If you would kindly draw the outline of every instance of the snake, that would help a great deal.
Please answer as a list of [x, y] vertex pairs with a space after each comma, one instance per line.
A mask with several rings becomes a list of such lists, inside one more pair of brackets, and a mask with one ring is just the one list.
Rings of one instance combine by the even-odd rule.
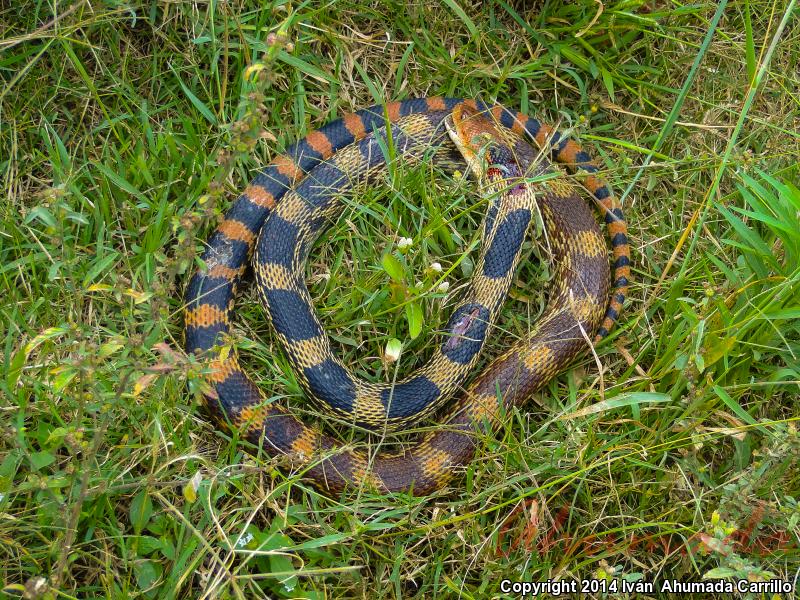
[[[483, 241], [475, 272], [442, 331], [443, 341], [434, 347], [433, 357], [421, 368], [399, 381], [378, 384], [358, 378], [338, 359], [316, 314], [303, 275], [309, 251], [320, 234], [342, 214], [344, 194], [386, 172], [386, 160], [374, 134], [336, 153], [335, 160], [324, 162], [307, 173], [303, 183], [286, 193], [261, 228], [252, 262], [259, 295], [281, 346], [306, 393], [325, 412], [373, 431], [391, 432], [424, 419], [459, 389], [477, 364], [487, 331], [493, 324], [506, 298], [536, 204], [530, 185], [507, 186], [512, 179], [523, 176], [512, 145], [505, 145], [498, 131], [479, 131], [473, 118], [465, 118], [466, 106], [458, 105], [448, 127], [435, 127], [430, 115], [410, 115], [399, 120], [391, 139], [400, 156], [417, 157], [432, 149], [430, 161], [445, 170], [458, 170], [468, 152], [472, 161], [471, 171], [487, 183], [481, 191], [488, 205], [483, 225]], [[445, 136], [470, 141], [468, 146], [456, 144], [461, 157], [451, 156], [441, 139]], [[490, 166], [485, 172], [476, 152], [483, 151]], [[459, 133], [449, 133], [457, 122], [461, 129]]]
[[[308, 134], [270, 162], [241, 193], [211, 237], [185, 293], [185, 348], [206, 358], [204, 405], [219, 426], [236, 430], [261, 453], [285, 458], [317, 487], [332, 494], [366, 486], [378, 492], [426, 495], [447, 485], [473, 459], [483, 429], [496, 427], [505, 411], [522, 404], [593, 344], [607, 336], [618, 318], [629, 287], [630, 257], [627, 229], [619, 201], [599, 175], [599, 168], [577, 142], [534, 117], [476, 100], [430, 96], [386, 103], [348, 114]], [[387, 137], [400, 157], [413, 159], [433, 153], [434, 161], [450, 170], [466, 167], [495, 189], [502, 202], [491, 202], [484, 221], [480, 276], [486, 277], [486, 264], [504, 263], [488, 285], [494, 295], [486, 304], [475, 299], [476, 283], [450, 318], [433, 364], [470, 364], [464, 373], [449, 370], [447, 380], [463, 391], [439, 425], [398, 450], [384, 449], [373, 452], [343, 441], [302, 420], [280, 401], [270, 401], [245, 373], [229, 343], [236, 293], [252, 257], [258, 292], [268, 308], [268, 316], [295, 369], [300, 368], [303, 387], [340, 412], [352, 415], [357, 423], [401, 425], [428, 413], [447, 396], [440, 378], [420, 394], [419, 377], [438, 377], [429, 367], [403, 381], [412, 384], [396, 398], [397, 387], [360, 386], [334, 356], [302, 280], [303, 266], [315, 239], [341, 212], [342, 192], [377, 180], [385, 170]], [[463, 389], [461, 377], [470, 374], [487, 331], [519, 259], [519, 239], [524, 236], [531, 218], [530, 202], [532, 197], [542, 220], [554, 269], [546, 309], [530, 331], [494, 360]], [[546, 178], [555, 168], [541, 153], [565, 167], [592, 197], [605, 222], [614, 261], [610, 269], [606, 244], [591, 210], [575, 188], [560, 178]], [[480, 157], [483, 142], [491, 149], [488, 163]], [[534, 185], [530, 169], [547, 180]]]

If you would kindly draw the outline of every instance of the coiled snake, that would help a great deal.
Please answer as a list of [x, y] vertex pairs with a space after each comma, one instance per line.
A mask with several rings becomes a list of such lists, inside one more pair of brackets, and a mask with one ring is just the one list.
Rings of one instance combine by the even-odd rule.
[[[219, 424], [239, 428], [248, 440], [271, 456], [288, 455], [318, 487], [337, 493], [349, 486], [366, 485], [382, 492], [403, 492], [424, 495], [443, 486], [472, 458], [476, 445], [476, 430], [495, 421], [502, 409], [524, 402], [588, 346], [588, 335], [598, 340], [608, 334], [625, 300], [630, 272], [626, 225], [616, 199], [596, 173], [598, 169], [578, 145], [537, 120], [496, 105], [488, 107], [476, 101], [431, 97], [378, 105], [341, 118], [306, 136], [266, 166], [237, 199], [208, 243], [203, 259], [205, 266], [194, 274], [186, 292], [186, 351], [203, 352], [210, 358], [208, 378], [214, 390], [206, 396], [206, 405]], [[393, 387], [357, 381], [336, 358], [314, 312], [303, 278], [305, 258], [318, 234], [341, 213], [341, 194], [362, 183], [374, 181], [385, 169], [385, 138], [390, 138], [398, 157], [413, 158], [432, 151], [434, 161], [449, 170], [467, 165], [482, 177], [491, 197], [484, 225], [484, 243], [474, 280], [455, 308], [431, 363]], [[360, 425], [388, 430], [429, 413], [461, 385], [475, 363], [487, 331], [505, 296], [534, 207], [541, 213], [553, 259], [554, 283], [545, 312], [530, 333], [486, 367], [461, 395], [442, 425], [401, 451], [372, 453], [346, 444], [299, 420], [282, 404], [268, 401], [241, 369], [235, 355], [220, 348], [229, 330], [236, 288], [253, 251], [257, 286], [273, 325], [305, 390]], [[609, 262], [600, 231], [586, 203], [561, 179], [529, 184], [551, 168], [526, 141], [531, 140], [578, 177], [602, 210], [613, 249], [613, 280], [609, 302]]]

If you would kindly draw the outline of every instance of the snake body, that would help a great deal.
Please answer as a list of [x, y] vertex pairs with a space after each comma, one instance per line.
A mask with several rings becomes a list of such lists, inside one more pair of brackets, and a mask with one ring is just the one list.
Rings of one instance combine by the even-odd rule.
[[[373, 133], [335, 154], [334, 158], [316, 165], [296, 187], [287, 192], [262, 227], [256, 246], [253, 262], [257, 286], [271, 322], [299, 380], [310, 397], [320, 400], [320, 408], [330, 407], [335, 415], [359, 425], [382, 431], [390, 431], [420, 419], [434, 410], [462, 385], [477, 361], [488, 331], [499, 312], [509, 288], [535, 204], [532, 191], [521, 187], [522, 193], [504, 193], [507, 178], [498, 169], [492, 185], [483, 190], [489, 205], [483, 227], [482, 250], [469, 286], [454, 309], [432, 358], [422, 369], [395, 383], [374, 383], [356, 378], [335, 355], [330, 341], [316, 315], [304, 278], [305, 265], [309, 250], [318, 236], [342, 214], [343, 206], [342, 195], [363, 183], [371, 182], [386, 174], [387, 164], [379, 145], [380, 137]], [[432, 152], [431, 161], [447, 170], [465, 166], [445, 143], [448, 133], [442, 123], [450, 114], [446, 111], [403, 117], [393, 126], [392, 139], [397, 156], [413, 158]], [[513, 162], [512, 149], [504, 145], [509, 162]]]
[[[524, 402], [588, 346], [587, 336], [605, 337], [617, 318], [627, 291], [630, 268], [626, 229], [621, 210], [588, 156], [578, 145], [537, 120], [498, 106], [488, 107], [478, 102], [432, 97], [395, 102], [349, 114], [300, 140], [268, 165], [243, 192], [210, 239], [203, 257], [205, 266], [194, 274], [186, 293], [186, 350], [207, 353], [211, 357], [208, 377], [213, 389], [206, 397], [209, 410], [220, 423], [239, 428], [248, 440], [271, 456], [289, 455], [315, 484], [334, 493], [364, 483], [380, 491], [426, 494], [446, 484], [472, 457], [476, 444], [475, 429], [494, 422], [502, 409]], [[413, 386], [388, 402], [375, 401], [387, 388], [358, 387], [343, 366], [329, 361], [332, 353], [310, 308], [310, 299], [302, 281], [302, 265], [316, 234], [337, 214], [337, 194], [348, 188], [345, 182], [366, 181], [383, 162], [379, 132], [391, 135], [399, 153], [411, 157], [433, 147], [443, 165], [464, 163], [443, 132], [442, 121], [462, 106], [494, 125], [527, 165], [535, 162], [534, 150], [523, 139], [531, 139], [570, 171], [581, 174], [583, 186], [592, 194], [604, 215], [614, 254], [612, 293], [610, 301], [608, 255], [599, 228], [585, 202], [568, 186], [553, 179], [536, 195], [553, 257], [554, 283], [545, 312], [531, 332], [488, 366], [460, 397], [440, 429], [424, 434], [415, 444], [393, 454], [383, 451], [373, 455], [344, 443], [297, 419], [284, 405], [268, 401], [240, 368], [235, 355], [219, 348], [229, 330], [236, 289], [254, 245], [258, 290], [268, 305], [272, 321], [295, 366], [301, 367], [303, 386], [366, 423], [371, 401], [372, 416], [401, 424], [445, 396], [437, 381], [435, 393], [420, 394]], [[506, 226], [514, 208], [486, 215], [484, 261], [497, 243], [504, 247], [525, 225]], [[462, 335], [465, 323], [488, 323], [496, 309], [468, 297], [456, 310], [447, 327], [450, 339]], [[469, 349], [464, 364], [472, 365], [486, 330], [469, 332], [468, 342], [454, 346]], [[519, 253], [513, 255], [498, 279], [510, 278]], [[447, 359], [453, 342], [444, 341], [435, 360]], [[321, 377], [315, 377], [314, 367], [324, 363]], [[427, 371], [420, 376], [437, 378], [437, 371]], [[392, 413], [392, 406], [401, 406], [405, 412]], [[462, 381], [450, 372], [446, 381]]]

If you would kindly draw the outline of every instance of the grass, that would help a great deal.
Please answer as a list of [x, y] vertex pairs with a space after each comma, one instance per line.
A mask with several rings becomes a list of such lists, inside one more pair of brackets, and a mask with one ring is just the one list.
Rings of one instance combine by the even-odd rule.
[[[0, 178], [6, 197], [0, 208], [0, 271], [3, 362], [0, 374], [0, 582], [6, 595], [34, 598], [135, 597], [433, 597], [501, 595], [501, 580], [543, 581], [552, 578], [655, 582], [709, 577], [795, 580], [800, 563], [800, 436], [800, 190], [799, 14], [794, 0], [721, 3], [570, 2], [398, 3], [89, 2], [11, 3], [0, 7]], [[560, 126], [592, 148], [613, 188], [624, 196], [634, 253], [634, 285], [620, 324], [593, 357], [579, 360], [481, 445], [479, 458], [451, 488], [424, 500], [370, 495], [325, 498], [279, 461], [252, 458], [232, 435], [215, 431], [199, 401], [200, 364], [182, 354], [181, 295], [204, 239], [254, 171], [296, 138], [344, 113], [379, 101], [427, 94], [493, 98]], [[342, 218], [314, 250], [307, 278], [317, 307], [344, 360], [367, 378], [385, 379], [406, 373], [428, 356], [453, 298], [438, 290], [443, 280], [455, 291], [471, 272], [483, 207], [465, 186], [423, 166], [401, 166], [387, 185], [352, 196]], [[250, 373], [269, 394], [308, 410], [250, 288], [238, 300], [235, 342]], [[528, 330], [542, 310], [549, 280], [546, 251], [531, 240], [484, 361]], [[380, 358], [392, 337], [405, 344], [398, 364]], [[399, 253], [399, 238], [413, 238], [411, 247]]]

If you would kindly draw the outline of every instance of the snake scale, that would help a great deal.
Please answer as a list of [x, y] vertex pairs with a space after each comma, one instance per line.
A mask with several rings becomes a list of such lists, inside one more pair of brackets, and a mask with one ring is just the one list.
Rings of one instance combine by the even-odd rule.
[[[606, 337], [622, 307], [630, 278], [629, 250], [625, 223], [619, 203], [597, 174], [598, 169], [578, 144], [530, 116], [470, 100], [430, 97], [377, 105], [345, 116], [311, 133], [268, 164], [243, 191], [208, 242], [202, 263], [187, 287], [185, 325], [187, 351], [201, 353], [209, 359], [207, 406], [218, 424], [239, 429], [245, 438], [270, 456], [288, 456], [316, 486], [334, 493], [362, 484], [382, 492], [401, 492], [424, 495], [444, 486], [472, 458], [477, 444], [476, 430], [496, 422], [501, 411], [525, 401], [589, 346], [587, 336]], [[447, 323], [444, 340], [428, 366], [394, 387], [358, 383], [336, 359], [315, 315], [302, 277], [305, 260], [316, 236], [341, 213], [341, 194], [364, 182], [374, 182], [385, 169], [384, 149], [388, 136], [400, 157], [412, 159], [430, 151], [437, 163], [452, 170], [471, 162], [465, 153], [476, 150], [473, 137], [460, 141], [452, 132], [454, 119], [458, 133], [488, 131], [524, 167], [535, 165], [536, 172], [516, 173], [521, 182], [505, 192], [503, 202], [527, 196], [526, 177], [553, 169], [538, 156], [528, 139], [577, 176], [602, 210], [613, 252], [613, 279], [610, 283], [607, 250], [590, 209], [571, 186], [556, 178], [537, 185], [535, 196], [553, 259], [554, 282], [545, 312], [529, 333], [494, 361], [467, 386], [441, 425], [399, 451], [370, 452], [345, 443], [301, 421], [279, 402], [269, 402], [241, 369], [235, 354], [224, 350], [224, 340], [230, 329], [236, 289], [252, 255], [259, 293], [267, 306], [269, 317], [305, 389], [357, 423], [373, 427], [381, 420], [388, 425], [401, 425], [427, 413], [462, 383], [473, 367], [489, 324], [496, 313], [519, 258], [518, 246], [530, 220], [530, 208], [490, 206], [485, 221], [479, 275], [496, 275], [488, 284], [473, 283]], [[511, 183], [507, 173], [494, 181]]]

